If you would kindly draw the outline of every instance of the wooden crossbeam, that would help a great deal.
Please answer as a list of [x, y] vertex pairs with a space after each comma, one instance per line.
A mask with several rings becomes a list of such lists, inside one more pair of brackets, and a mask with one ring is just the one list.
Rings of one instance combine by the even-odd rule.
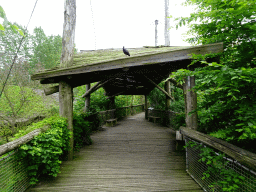
[[56, 86], [55, 86], [47, 88], [44, 89], [44, 92], [46, 96], [48, 95], [55, 94], [53, 93], [59, 92], [59, 85], [58, 85]]
[[103, 87], [99, 84], [101, 84], [101, 80], [100, 82], [98, 82], [93, 86], [84, 94], [82, 96], [83, 98], [94, 92], [101, 87]]
[[171, 99], [174, 100], [174, 98], [170, 95], [163, 89], [153, 81], [149, 78], [147, 76], [143, 75], [146, 79], [156, 87], [167, 96]]

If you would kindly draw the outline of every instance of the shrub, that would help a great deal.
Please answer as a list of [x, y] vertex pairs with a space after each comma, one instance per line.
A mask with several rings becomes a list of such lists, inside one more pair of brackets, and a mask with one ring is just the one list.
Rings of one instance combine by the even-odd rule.
[[50, 175], [56, 177], [60, 170], [61, 158], [63, 158], [69, 149], [69, 140], [71, 136], [71, 132], [67, 128], [67, 124], [66, 119], [58, 116], [52, 116], [54, 117], [47, 118], [42, 121], [35, 123], [28, 127], [28, 129], [24, 131], [20, 131], [16, 136], [16, 138], [20, 137], [35, 129], [37, 129], [50, 124], [50, 129], [46, 131], [46, 132], [34, 137], [31, 141], [25, 144], [20, 147], [18, 157], [25, 159], [28, 164], [28, 168], [27, 168], [29, 176], [31, 176], [30, 184], [34, 184], [38, 181], [38, 177], [39, 173]]
[[74, 148], [75, 150], [79, 150], [80, 148], [86, 144], [88, 145], [92, 143], [92, 141], [90, 137], [90, 135], [93, 129], [94, 121], [91, 121], [85, 120], [92, 114], [88, 113], [74, 113], [73, 119], [73, 123], [74, 141]]

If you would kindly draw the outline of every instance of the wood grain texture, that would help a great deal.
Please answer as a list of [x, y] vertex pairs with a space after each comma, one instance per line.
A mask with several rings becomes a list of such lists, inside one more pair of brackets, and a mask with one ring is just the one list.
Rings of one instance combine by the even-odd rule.
[[131, 116], [120, 122], [117, 126], [109, 128], [105, 131], [96, 133], [92, 135], [93, 145], [85, 147], [75, 154], [74, 160], [63, 162], [61, 166], [61, 173], [55, 178], [47, 178], [43, 180], [36, 186], [27, 191], [54, 191], [58, 192], [71, 191], [134, 191], [170, 191], [189, 192], [194, 191], [198, 192], [203, 191], [195, 181], [186, 173], [185, 158], [184, 152], [175, 152], [175, 135], [170, 134], [167, 128], [148, 122], [144, 118], [144, 112], [134, 116]]

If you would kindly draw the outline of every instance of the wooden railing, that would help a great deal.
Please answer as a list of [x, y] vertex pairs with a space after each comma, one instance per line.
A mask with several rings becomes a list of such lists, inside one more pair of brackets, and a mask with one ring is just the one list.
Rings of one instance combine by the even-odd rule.
[[[188, 146], [186, 149], [186, 157], [187, 171], [206, 191], [213, 190], [209, 188], [209, 187], [215, 179], [224, 179], [220, 177], [224, 175], [216, 175], [216, 173], [210, 174], [209, 178], [202, 179], [203, 173], [207, 170], [209, 165], [205, 162], [201, 161], [202, 157], [202, 150], [197, 149], [196, 145], [197, 146], [209, 147], [215, 150], [215, 155], [218, 156], [221, 152], [225, 154], [226, 158], [223, 158], [227, 163], [223, 169], [231, 170], [245, 178], [243, 182], [242, 187], [239, 191], [256, 191], [256, 154], [250, 152], [246, 150], [240, 148], [229, 143], [214, 137], [202, 133], [189, 128], [181, 127], [180, 132], [183, 136], [187, 144], [190, 140], [196, 144], [195, 147]], [[216, 192], [222, 189], [215, 189]]]
[[148, 115], [151, 116], [159, 117], [161, 118], [160, 121], [161, 124], [169, 127], [174, 127], [173, 122], [172, 120], [174, 119], [177, 113], [178, 112], [174, 112], [169, 110], [153, 109], [148, 109]]
[[116, 118], [120, 119], [127, 116], [137, 114], [135, 113], [143, 112], [144, 110], [144, 104], [139, 104], [141, 105], [127, 106], [118, 108], [109, 110], [103, 111], [98, 112], [99, 117], [102, 124], [108, 119], [111, 119]]

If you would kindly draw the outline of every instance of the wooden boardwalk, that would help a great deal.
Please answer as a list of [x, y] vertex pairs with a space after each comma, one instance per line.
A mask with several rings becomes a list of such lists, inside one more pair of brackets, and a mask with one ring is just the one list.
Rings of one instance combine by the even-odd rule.
[[55, 178], [42, 181], [36, 186], [28, 191], [36, 191], [49, 192], [53, 191], [60, 192], [101, 191], [130, 191], [134, 192], [139, 191], [169, 191], [198, 192], [203, 191], [199, 186], [185, 171], [185, 152], [175, 152], [175, 137], [165, 128], [151, 122], [147, 122], [144, 118], [144, 113], [126, 118], [125, 120], [119, 121], [117, 126], [108, 128], [106, 131], [98, 132], [92, 135], [93, 145], [85, 147], [75, 154], [75, 160], [63, 162], [61, 168], [61, 173]]

